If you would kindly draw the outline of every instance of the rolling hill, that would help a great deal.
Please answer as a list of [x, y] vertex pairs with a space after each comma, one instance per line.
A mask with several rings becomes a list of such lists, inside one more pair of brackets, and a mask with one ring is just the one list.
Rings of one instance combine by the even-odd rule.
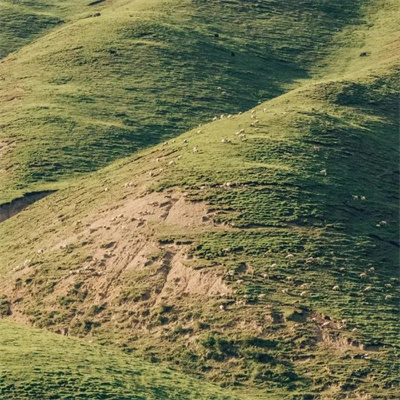
[[[359, 2], [345, 3], [323, 1], [313, 2], [306, 1], [284, 3], [277, 1], [240, 1], [114, 0], [90, 6], [83, 1], [56, 2], [50, 7], [44, 2], [24, 6], [31, 13], [48, 10], [49, 15], [39, 20], [46, 33], [36, 38], [34, 34], [27, 37], [31, 42], [1, 61], [0, 91], [2, 104], [0, 182], [2, 189], [0, 201], [5, 203], [32, 191], [62, 187], [65, 180], [100, 168], [141, 148], [148, 147], [210, 120], [217, 114], [245, 111], [259, 102], [275, 97], [298, 85], [298, 81], [307, 77], [329, 51], [327, 44], [337, 32], [356, 20], [359, 13]], [[7, 2], [2, 7], [10, 7], [10, 22], [2, 27], [8, 44], [18, 39], [18, 25], [25, 31], [25, 14], [20, 15], [14, 8], [22, 6]], [[53, 19], [66, 21], [47, 31]]]
[[[231, 389], [239, 398], [292, 399], [396, 399], [399, 392], [399, 276], [399, 175], [398, 96], [399, 92], [398, 17], [395, 1], [375, 1], [366, 3], [300, 2], [290, 6], [273, 1], [259, 2], [106, 2], [99, 17], [80, 19], [39, 39], [3, 61], [3, 65], [19, 65], [12, 74], [17, 81], [28, 68], [31, 54], [42, 54], [31, 62], [52, 64], [46, 73], [38, 67], [32, 70], [32, 98], [21, 96], [19, 107], [10, 104], [4, 115], [11, 117], [26, 106], [15, 144], [9, 155], [16, 163], [5, 181], [5, 200], [34, 188], [59, 189], [0, 225], [1, 312], [4, 318], [81, 339], [60, 338], [44, 332], [43, 341], [72, 341], [86, 350], [89, 338], [107, 350], [104, 363], [119, 357], [124, 366], [142, 357]], [[128, 57], [127, 43], [120, 39], [120, 27], [133, 17], [142, 23], [144, 16], [151, 16], [140, 32], [154, 32], [138, 60], [157, 55], [153, 67], [135, 70], [135, 76], [120, 74], [129, 64], [125, 58], [104, 68], [62, 64], [61, 59], [77, 60], [62, 48], [54, 57], [56, 47], [82, 43], [104, 49], [104, 38], [118, 44], [117, 57]], [[64, 143], [66, 130], [59, 119], [43, 124], [43, 137], [37, 141], [31, 136], [40, 116], [28, 117], [34, 96], [47, 100], [50, 108], [43, 109], [44, 118], [55, 118], [52, 112], [76, 120], [69, 134], [71, 145], [54, 151], [55, 143]], [[91, 137], [83, 120], [99, 125], [113, 124], [109, 112], [122, 111], [136, 116], [130, 131], [135, 137], [124, 142], [97, 129]], [[61, 107], [61, 93], [40, 85], [50, 76], [58, 77], [76, 73], [69, 86], [77, 84], [94, 102], [75, 97]], [[188, 73], [192, 59], [182, 63], [178, 55], [192, 54], [203, 68], [195, 67], [177, 86], [172, 74]], [[29, 157], [18, 155], [29, 150], [41, 160], [58, 160], [60, 167], [32, 166]], [[130, 83], [138, 85], [140, 72], [149, 81], [125, 99], [121, 88]], [[220, 75], [211, 71], [224, 56], [235, 64]], [[197, 96], [203, 84], [212, 89], [200, 102], [187, 100], [186, 93]], [[174, 34], [183, 45], [183, 53], [169, 53]], [[210, 395], [204, 393], [198, 398], [211, 398], [225, 392], [210, 385]], [[163, 96], [171, 96], [163, 115], [158, 108]], [[98, 168], [139, 148], [145, 148], [102, 169]], [[181, 387], [171, 384], [172, 396], [179, 398]], [[250, 47], [242, 64], [237, 61], [246, 46]], [[177, 61], [167, 78], [167, 68], [172, 59]], [[6, 334], [11, 335], [15, 325], [7, 325]], [[246, 28], [237, 23], [248, 17]], [[16, 368], [7, 379], [20, 374]], [[198, 125], [217, 115], [215, 121]], [[81, 128], [82, 142], [75, 138]], [[105, 90], [113, 78], [116, 85]], [[151, 380], [144, 390], [153, 390]], [[91, 365], [102, 361], [88, 358]], [[214, 55], [206, 62], [204, 53]]]
[[[6, 322], [0, 322], [1, 335], [0, 340], [2, 362], [0, 366], [0, 392], [3, 399], [72, 399], [71, 395], [76, 399], [113, 399], [117, 400], [132, 399], [138, 400], [149, 399], [198, 399], [204, 396], [208, 399], [219, 400], [239, 400], [243, 398], [230, 392], [164, 368], [157, 367], [153, 364], [105, 349], [97, 345], [81, 342]], [[21, 378], [16, 380], [16, 375]]]

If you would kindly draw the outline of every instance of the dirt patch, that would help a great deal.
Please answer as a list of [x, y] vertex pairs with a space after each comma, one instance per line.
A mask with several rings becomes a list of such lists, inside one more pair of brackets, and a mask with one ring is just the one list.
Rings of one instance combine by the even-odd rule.
[[185, 265], [186, 257], [185, 248], [183, 248], [174, 255], [170, 262], [170, 268], [163, 288], [157, 299], [157, 304], [171, 297], [179, 297], [180, 295], [185, 294], [192, 296], [212, 296], [225, 294], [225, 295], [230, 293], [230, 288], [223, 282], [224, 271], [224, 267], [214, 267], [211, 269], [206, 269], [196, 270]]

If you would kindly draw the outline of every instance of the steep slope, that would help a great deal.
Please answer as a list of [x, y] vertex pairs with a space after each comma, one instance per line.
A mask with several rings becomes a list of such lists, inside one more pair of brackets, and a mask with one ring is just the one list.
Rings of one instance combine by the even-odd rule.
[[98, 169], [141, 148], [153, 145], [212, 119], [216, 115], [247, 110], [259, 102], [279, 95], [296, 85], [298, 80], [306, 78], [328, 52], [332, 36], [352, 22], [360, 20], [359, 1], [348, 3], [326, 1], [310, 2], [306, 0], [288, 3], [275, 0], [261, 1], [240, 1], [114, 0], [91, 6], [73, 0], [50, 7], [40, 2], [40, 10], [54, 10], [54, 15], [65, 16], [65, 23], [1, 61], [0, 98], [2, 113], [1, 119], [0, 202], [10, 201], [29, 191], [58, 188], [60, 180]]
[[[303, 86], [268, 101], [243, 114], [221, 118], [80, 179], [1, 224], [0, 265], [1, 315], [66, 335], [87, 337], [109, 346], [118, 346], [126, 353], [146, 356], [154, 362], [165, 361], [187, 372], [203, 375], [225, 386], [257, 387], [269, 399], [394, 399], [398, 397], [399, 343], [398, 333], [399, 263], [398, 194], [399, 160], [398, 113], [399, 71], [396, 2], [375, 1], [367, 11], [365, 23], [343, 29], [334, 39], [335, 52], [323, 60], [313, 79], [302, 82]], [[348, 42], [349, 32], [358, 42]]]
[[[77, 340], [64, 338], [51, 334], [5, 322], [0, 322], [0, 395], [3, 400], [14, 399], [94, 399], [137, 400], [195, 399], [204, 398], [218, 400], [240, 400], [241, 397], [207, 383], [196, 380], [167, 369], [105, 349], [96, 345], [81, 342]], [[250, 394], [245, 397], [251, 399]]]
[[[128, 353], [144, 354], [154, 360], [166, 360], [184, 369], [227, 385], [258, 386], [271, 398], [317, 398], [330, 399], [355, 398], [394, 399], [398, 393], [398, 301], [399, 291], [398, 266], [398, 95], [399, 69], [390, 35], [385, 52], [362, 68], [341, 78], [312, 81], [303, 87], [269, 101], [248, 112], [208, 124], [91, 175], [45, 199], [2, 224], [1, 264], [3, 307], [10, 317], [64, 334], [95, 337], [104, 344], [117, 344]], [[365, 45], [374, 50], [374, 41]]]

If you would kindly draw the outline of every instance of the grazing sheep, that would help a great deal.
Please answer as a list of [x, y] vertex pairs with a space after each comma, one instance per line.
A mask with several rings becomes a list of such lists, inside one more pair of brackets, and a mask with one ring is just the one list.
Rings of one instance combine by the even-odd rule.
[[359, 276], [361, 276], [359, 277], [363, 279], [367, 277], [367, 275], [364, 271], [362, 274], [361, 272]]
[[41, 254], [45, 251], [43, 249], [39, 249], [37, 252], [37, 254]]
[[359, 196], [358, 198], [358, 195], [352, 195], [353, 200], [358, 200]]
[[335, 285], [332, 289], [336, 291], [339, 291], [340, 289], [341, 288], [337, 285]]
[[308, 287], [310, 285], [308, 283], [304, 283], [300, 285], [300, 289], [301, 287], [303, 289]]
[[149, 176], [152, 177], [153, 176], [153, 172], [149, 172]]
[[325, 169], [323, 169], [320, 171], [320, 175], [321, 174], [325, 176], [327, 175], [327, 170]]
[[103, 190], [106, 192], [110, 191], [109, 190], [107, 187]]
[[274, 262], [271, 266], [271, 268], [273, 268], [277, 267], [277, 264], [275, 263]]
[[307, 294], [307, 292], [305, 291], [301, 292], [300, 295], [301, 297], [305, 297]]
[[193, 153], [197, 153], [198, 152], [198, 148], [196, 146], [194, 147], [193, 147], [192, 151]]
[[361, 196], [361, 200], [364, 201], [366, 200], [366, 196]]
[[262, 276], [265, 280], [266, 279], [268, 278], [268, 274], [264, 273], [263, 272]]
[[188, 139], [184, 139], [183, 142], [184, 143], [188, 143]]
[[221, 311], [225, 311], [225, 306], [224, 305], [220, 305], [219, 308]]
[[289, 293], [288, 292], [288, 289], [286, 288], [284, 289], [282, 289], [282, 293], [285, 294]]
[[374, 272], [375, 270], [374, 266], [373, 268], [372, 266], [370, 269], [369, 267], [369, 272]]
[[385, 300], [390, 300], [394, 297], [391, 295], [386, 295], [385, 298]]
[[244, 281], [241, 279], [237, 280], [236, 283], [240, 285], [241, 283], [242, 285]]
[[201, 134], [202, 132], [202, 130], [198, 130], [197, 133], [197, 134]]
[[353, 328], [352, 331], [353, 332], [355, 332], [359, 330], [357, 328]]
[[392, 286], [389, 282], [389, 284], [385, 284], [385, 287], [388, 288], [392, 288]]
[[174, 164], [174, 161], [172, 160], [170, 161], [169, 161], [168, 165], [170, 166]]
[[220, 116], [220, 119], [224, 119], [225, 117], [224, 113], [223, 115], [222, 113]]
[[262, 299], [266, 297], [266, 294], [259, 294], [258, 297], [260, 299]]
[[289, 259], [293, 259], [294, 257], [294, 255], [290, 253], [291, 254], [289, 254], [284, 258]]
[[226, 116], [228, 117], [226, 118], [231, 119], [232, 118], [232, 114], [230, 114]]
[[364, 292], [368, 292], [372, 290], [372, 286], [367, 286], [364, 290]]
[[168, 141], [167, 141], [163, 143], [163, 147], [164, 146], [168, 145]]
[[215, 116], [212, 120], [213, 121], [215, 121], [219, 118], [216, 117]]
[[324, 328], [329, 326], [330, 325], [330, 321], [328, 321], [324, 322], [321, 326], [321, 328]]

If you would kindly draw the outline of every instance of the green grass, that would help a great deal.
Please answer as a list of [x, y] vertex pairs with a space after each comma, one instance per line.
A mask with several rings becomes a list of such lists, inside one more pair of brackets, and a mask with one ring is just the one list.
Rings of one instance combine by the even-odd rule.
[[[64, 3], [29, 5], [34, 12], [49, 10], [50, 16], [42, 16], [28, 27], [43, 34], [35, 41], [3, 60], [1, 138], [6, 145], [0, 165], [7, 173], [1, 176], [1, 201], [6, 202], [28, 191], [60, 187], [60, 181], [98, 169], [141, 148], [148, 147], [212, 119], [215, 115], [245, 111], [259, 102], [275, 97], [298, 85], [312, 73], [329, 53], [328, 44], [338, 31], [359, 18], [361, 1], [346, 3], [322, 1], [315, 2], [303, 1], [287, 4], [275, 0], [242, 2], [166, 1], [159, 0], [127, 2], [121, 0], [106, 3], [102, 6], [89, 7], [75, 1]], [[7, 43], [18, 41], [20, 29], [32, 40], [25, 27], [26, 17], [13, 9], [24, 6], [6, 2], [8, 23], [2, 25]], [[45, 28], [54, 19], [63, 18], [67, 22], [49, 32]], [[99, 17], [86, 17], [96, 11], [102, 12]]]
[[172, 370], [110, 350], [95, 344], [86, 343], [72, 338], [66, 338], [7, 322], [0, 322], [0, 395], [2, 399], [74, 399], [156, 400], [177, 399], [238, 400], [251, 397], [243, 397], [228, 390], [223, 390], [206, 382], [187, 377]]
[[[168, 143], [143, 150], [108, 167], [63, 184], [64, 188], [1, 224], [0, 266], [2, 297], [0, 310], [10, 318], [17, 316], [39, 327], [54, 331], [69, 327], [71, 335], [93, 338], [108, 348], [117, 346], [130, 357], [141, 356], [156, 362], [165, 362], [184, 372], [203, 376], [224, 386], [255, 387], [267, 398], [336, 400], [354, 398], [395, 399], [399, 392], [398, 371], [399, 367], [398, 308], [399, 288], [398, 123], [399, 62], [393, 37], [398, 21], [395, 1], [374, 1], [351, 16], [326, 49], [315, 47], [310, 53], [289, 52], [306, 73], [311, 75], [307, 78], [286, 67], [294, 81], [276, 78], [283, 86], [271, 94], [271, 99], [255, 107], [256, 125], [250, 111], [207, 124], [172, 139], [172, 131], [154, 126], [154, 142], [171, 135]], [[211, 226], [187, 228], [167, 223], [148, 226], [142, 235], [138, 225], [121, 236], [133, 240], [122, 250], [117, 250], [117, 259], [136, 246], [136, 240], [155, 247], [144, 261], [115, 279], [112, 293], [101, 299], [100, 279], [68, 274], [86, 263], [89, 257], [105, 251], [105, 240], [116, 240], [123, 225], [131, 222], [126, 214], [120, 222], [110, 222], [115, 213], [147, 194], [184, 192], [189, 203], [205, 202], [210, 212]], [[187, 250], [187, 266], [210, 275], [218, 271], [236, 271], [234, 278], [223, 278], [234, 293], [222, 298], [172, 294], [162, 304], [153, 301], [163, 289], [162, 268], [168, 265], [168, 251]], [[259, 21], [281, 60], [286, 53], [283, 31], [272, 32], [293, 10], [282, 16], [271, 13], [278, 2], [252, 3], [257, 14], [265, 3], [267, 21]], [[230, 113], [256, 103], [257, 95], [250, 101], [209, 98], [211, 106]], [[178, 7], [170, 11], [174, 18], [182, 18], [178, 28], [185, 32], [187, 13], [202, 10], [203, 2], [192, 2], [198, 8]], [[342, 5], [323, 2], [311, 3], [311, 11], [323, 6], [327, 16], [340, 16]], [[98, 232], [93, 227], [104, 217], [110, 229]], [[172, 28], [160, 11], [158, 29]], [[83, 115], [90, 109], [79, 103], [79, 114], [72, 107], [70, 116]], [[211, 15], [218, 2], [211, 2], [202, 16]], [[109, 18], [121, 19], [120, 11], [109, 8]], [[215, 17], [231, 21], [231, 14], [220, 12]], [[245, 71], [235, 90], [243, 92]], [[326, 55], [317, 66], [313, 53]], [[48, 146], [48, 157], [62, 158]], [[332, 322], [328, 329], [319, 328], [329, 317]], [[172, 112], [183, 116], [179, 101]], [[234, 134], [244, 128], [247, 141]], [[106, 261], [112, 278], [113, 258]], [[268, 82], [252, 86], [265, 91]], [[151, 143], [139, 135], [143, 148]], [[136, 188], [124, 187], [131, 180], [137, 184]], [[72, 142], [69, 154], [78, 157]], [[258, 65], [248, 59], [248, 70]], [[193, 121], [193, 110], [187, 114], [188, 122]], [[297, 35], [290, 45], [302, 43]], [[56, 245], [65, 240], [70, 243], [61, 248]], [[238, 2], [229, 2], [229, 7], [240, 7]], [[115, 65], [123, 70], [127, 60]], [[96, 44], [94, 37], [87, 37], [88, 42]], [[89, 150], [97, 157], [99, 148]], [[51, 109], [42, 110], [46, 119]], [[126, 105], [117, 103], [115, 109]]]

